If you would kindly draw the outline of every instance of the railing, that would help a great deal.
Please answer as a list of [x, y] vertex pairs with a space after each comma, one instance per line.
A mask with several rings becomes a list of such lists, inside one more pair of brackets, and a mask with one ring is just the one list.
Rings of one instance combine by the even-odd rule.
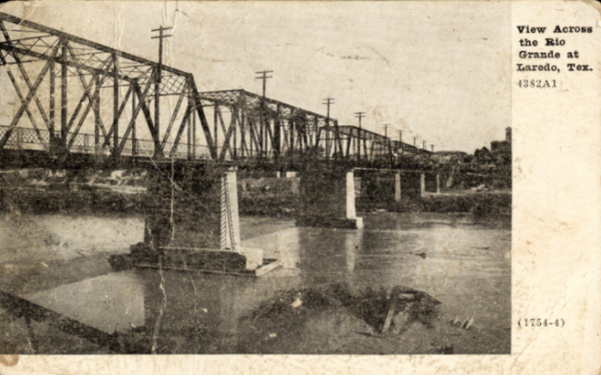
[[[8, 149], [16, 149], [49, 151], [50, 147], [50, 132], [46, 130], [38, 130], [31, 128], [16, 127], [12, 132], [5, 146]], [[107, 146], [103, 146], [104, 142], [104, 137], [97, 137], [93, 134], [83, 134], [79, 133], [74, 138], [68, 137], [68, 148], [70, 152], [87, 154], [93, 154], [110, 155], [112, 150]], [[210, 159], [210, 153], [207, 145], [189, 145], [186, 143], [180, 143], [175, 151], [171, 153], [175, 145], [173, 142], [166, 142], [163, 155], [177, 159]], [[152, 157], [154, 154], [154, 142], [151, 140], [126, 138], [120, 155], [129, 156]], [[9, 128], [8, 126], [0, 126], [0, 139], [4, 137]], [[61, 138], [60, 132], [55, 132], [55, 139]], [[124, 139], [121, 136], [118, 140], [120, 146]], [[230, 159], [230, 155], [226, 154], [226, 159]]]
[[[50, 152], [50, 131], [40, 129], [17, 127], [12, 132], [5, 145], [5, 149], [40, 150]], [[67, 138], [67, 148], [72, 153], [104, 155], [108, 156], [112, 154], [112, 146], [106, 145], [104, 137], [99, 135], [80, 133], [74, 136], [70, 133]], [[175, 146], [174, 142], [166, 142], [163, 149], [163, 155], [167, 158], [171, 158], [183, 160], [207, 160], [212, 159], [207, 145], [192, 145], [180, 142], [176, 150], [172, 151]], [[146, 139], [136, 139], [119, 137], [118, 145], [124, 145], [119, 156], [131, 156], [152, 158], [155, 154], [154, 141]], [[224, 161], [243, 160], [274, 161], [278, 158], [274, 149], [263, 152], [244, 150], [237, 148], [229, 148], [223, 157]], [[377, 162], [388, 163], [390, 156], [386, 154], [385, 148], [377, 147], [372, 155], [362, 155], [360, 161], [355, 154], [347, 156], [349, 161], [363, 162]], [[317, 158], [327, 160], [345, 159], [342, 153], [334, 153], [334, 138], [326, 142], [322, 139], [320, 143], [320, 154]], [[280, 158], [288, 160], [294, 160], [302, 157], [303, 152], [298, 150], [283, 153]], [[8, 126], [0, 126], [0, 140], [4, 137], [9, 128]], [[220, 159], [224, 146], [217, 147], [217, 155]], [[55, 132], [55, 140], [61, 140], [60, 132]], [[330, 148], [329, 152], [325, 150], [326, 143]], [[111, 136], [110, 142], [114, 141]]]

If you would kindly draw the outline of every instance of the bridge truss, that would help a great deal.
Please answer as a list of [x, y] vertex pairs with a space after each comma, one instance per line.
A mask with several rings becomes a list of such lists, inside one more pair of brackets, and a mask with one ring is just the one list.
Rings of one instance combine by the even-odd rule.
[[[213, 143], [221, 145], [220, 159], [224, 159], [226, 155], [235, 160], [254, 159], [278, 160], [295, 158], [303, 154], [319, 155], [327, 159], [336, 156], [341, 147], [338, 136], [338, 121], [273, 99], [254, 94], [244, 90], [228, 90], [200, 93], [201, 102], [207, 113], [213, 113], [213, 133], [215, 137]], [[217, 139], [220, 130], [222, 139]]]
[[7, 151], [38, 151], [52, 157], [79, 154], [109, 157], [115, 161], [128, 157], [152, 159], [170, 158], [187, 160], [291, 162], [307, 157], [319, 160], [347, 161], [359, 165], [372, 162], [394, 165], [397, 154], [419, 152], [416, 148], [373, 132], [352, 126], [339, 126], [337, 120], [272, 99], [241, 90], [199, 92], [192, 74], [4, 13], [0, 13], [0, 83], [0, 99], [4, 110], [0, 112], [0, 153]]
[[[9, 81], [12, 86], [15, 112], [4, 114], [10, 118], [9, 124], [0, 128], [0, 150], [12, 145], [40, 148], [53, 154], [77, 152], [107, 154], [117, 158], [123, 155], [143, 155], [159, 158], [164, 156], [193, 157], [198, 150], [196, 141], [199, 137], [208, 158], [216, 158], [217, 153], [193, 76], [189, 73], [114, 49], [4, 13], [0, 13], [0, 64], [4, 69], [0, 78]], [[181, 148], [183, 137], [187, 137], [186, 146]], [[197, 123], [202, 134], [197, 135]], [[175, 106], [166, 106], [168, 101]]]

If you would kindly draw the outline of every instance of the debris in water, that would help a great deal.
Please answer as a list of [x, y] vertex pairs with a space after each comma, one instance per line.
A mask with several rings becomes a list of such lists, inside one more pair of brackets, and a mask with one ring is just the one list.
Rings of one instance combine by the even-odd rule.
[[454, 320], [452, 317], [447, 320], [448, 323], [454, 326], [456, 326], [460, 328], [460, 329], [467, 330], [474, 324], [474, 319], [472, 315], [471, 318], [468, 314], [464, 320], [462, 320], [457, 316], [455, 316]]
[[298, 293], [295, 299], [290, 305], [293, 308], [297, 308], [301, 306], [303, 302], [302, 301], [300, 298], [301, 294], [299, 293]]
[[[385, 333], [393, 323], [395, 328], [395, 333], [403, 333], [414, 321], [422, 319], [430, 314], [435, 306], [441, 304], [441, 302], [427, 294], [404, 286], [395, 286], [391, 291], [384, 321], [381, 328], [380, 333]], [[398, 312], [396, 307], [400, 307]]]
[[473, 325], [474, 321], [473, 317], [470, 318], [465, 320], [461, 327], [462, 329], [467, 330]]
[[409, 327], [412, 323], [411, 309], [413, 308], [414, 303], [410, 302], [406, 305], [405, 309], [396, 315], [393, 320], [393, 334], [399, 334], [405, 332]]

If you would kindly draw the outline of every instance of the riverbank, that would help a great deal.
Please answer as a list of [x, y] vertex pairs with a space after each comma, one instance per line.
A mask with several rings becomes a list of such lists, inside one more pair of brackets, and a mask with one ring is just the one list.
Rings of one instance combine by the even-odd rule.
[[[144, 214], [143, 204], [146, 198], [146, 193], [125, 193], [106, 188], [86, 187], [71, 188], [63, 186], [50, 188], [34, 188], [28, 187], [1, 189], [0, 194], [0, 212], [16, 212], [32, 214], [50, 214], [54, 213], [73, 214]], [[511, 215], [512, 195], [509, 191], [488, 192], [458, 191], [451, 194], [428, 194], [424, 197], [404, 198], [399, 202], [389, 201], [375, 201], [361, 198], [357, 199], [357, 212], [385, 211], [394, 212], [470, 213], [486, 216]], [[290, 193], [248, 192], [241, 192], [239, 196], [239, 209], [241, 215], [295, 218], [300, 201], [299, 195]]]

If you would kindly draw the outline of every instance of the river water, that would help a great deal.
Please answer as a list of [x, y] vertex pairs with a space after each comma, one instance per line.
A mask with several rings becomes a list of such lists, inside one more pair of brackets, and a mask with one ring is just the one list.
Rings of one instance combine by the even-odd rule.
[[[511, 340], [511, 218], [480, 218], [466, 214], [402, 213], [373, 213], [364, 215], [365, 229], [349, 230], [295, 227], [292, 220], [257, 217], [241, 218], [243, 246], [264, 249], [265, 255], [280, 258], [284, 266], [256, 279], [252, 278], [144, 270], [112, 271], [106, 260], [110, 254], [127, 253], [129, 245], [142, 240], [144, 219], [135, 217], [70, 216], [66, 215], [6, 216], [0, 219], [0, 281], [4, 290], [107, 333], [119, 332], [134, 339], [141, 347], [164, 353], [438, 353], [441, 347], [451, 348], [453, 353], [509, 353]], [[434, 320], [413, 323], [402, 332], [380, 335], [358, 311], [344, 304], [309, 304], [316, 291], [325, 296], [347, 294], [368, 303], [381, 291], [388, 291], [396, 285], [424, 292], [440, 302]], [[33, 324], [38, 338], [36, 349], [32, 346], [23, 322], [12, 320], [10, 327], [0, 328], [0, 341], [16, 344], [21, 353], [96, 353], [106, 351], [80, 339], [75, 340], [44, 323]], [[473, 317], [471, 328], [465, 330], [452, 323]], [[336, 303], [344, 299], [334, 296]]]

